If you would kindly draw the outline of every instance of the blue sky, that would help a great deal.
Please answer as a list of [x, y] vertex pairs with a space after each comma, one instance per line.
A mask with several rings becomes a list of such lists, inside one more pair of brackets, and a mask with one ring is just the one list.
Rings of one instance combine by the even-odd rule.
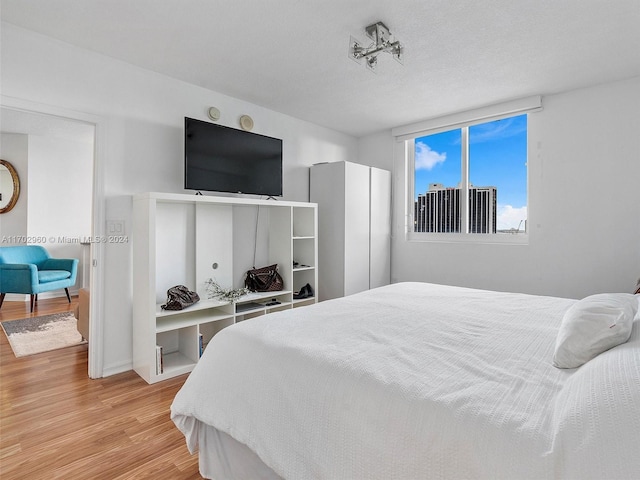
[[[492, 186], [497, 187], [498, 219], [498, 229], [517, 227], [520, 220], [526, 219], [527, 194], [527, 118], [527, 114], [472, 126], [469, 129], [470, 181], [475, 187]], [[415, 195], [426, 192], [430, 183], [442, 183], [446, 187], [457, 187], [461, 176], [461, 130], [454, 130], [416, 139]]]

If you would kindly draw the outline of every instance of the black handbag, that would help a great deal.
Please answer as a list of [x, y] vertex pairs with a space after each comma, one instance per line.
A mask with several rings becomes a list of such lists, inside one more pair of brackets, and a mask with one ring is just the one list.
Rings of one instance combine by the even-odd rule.
[[284, 282], [277, 270], [277, 264], [272, 265], [260, 268], [256, 268], [248, 270], [245, 279], [245, 287], [254, 292], [266, 292], [283, 290], [284, 286]]
[[160, 307], [164, 310], [181, 310], [194, 304], [200, 300], [199, 296], [195, 291], [191, 291], [183, 285], [178, 285], [170, 288], [167, 292], [167, 302]]

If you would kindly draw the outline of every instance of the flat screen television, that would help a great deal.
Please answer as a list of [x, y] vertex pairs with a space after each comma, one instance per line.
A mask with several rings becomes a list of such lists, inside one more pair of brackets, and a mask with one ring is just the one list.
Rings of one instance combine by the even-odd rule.
[[185, 189], [203, 191], [227, 192], [271, 196], [282, 196], [282, 140], [191, 118], [185, 117], [185, 164], [184, 185]]

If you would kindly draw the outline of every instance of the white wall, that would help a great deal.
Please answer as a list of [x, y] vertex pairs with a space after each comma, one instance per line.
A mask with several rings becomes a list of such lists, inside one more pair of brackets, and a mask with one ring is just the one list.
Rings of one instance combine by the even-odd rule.
[[[12, 164], [19, 178], [20, 184], [20, 193], [17, 202], [11, 211], [5, 213], [0, 216], [0, 246], [9, 243], [13, 243], [13, 236], [27, 236], [27, 226], [28, 186], [26, 181], [28, 170], [28, 139], [27, 135], [8, 133], [2, 133], [0, 136], [0, 158], [7, 161]], [[7, 242], [2, 242], [2, 237], [6, 237]]]
[[[183, 124], [185, 116], [207, 120], [206, 112], [210, 106], [217, 106], [222, 114], [219, 124], [236, 127], [241, 114], [249, 114], [255, 121], [254, 132], [281, 138], [284, 144], [284, 199], [289, 200], [308, 201], [308, 168], [311, 164], [324, 161], [354, 160], [357, 154], [357, 141], [352, 137], [211, 91], [191, 85], [32, 33], [3, 22], [1, 31], [2, 89], [4, 95], [101, 116], [105, 126], [105, 144], [101, 146], [105, 158], [103, 183], [106, 200], [106, 219], [124, 220], [126, 233], [131, 234], [131, 194], [144, 191], [183, 192]], [[105, 374], [131, 369], [132, 315], [131, 244], [107, 244], [103, 267], [105, 285], [104, 331]]]
[[[89, 284], [87, 279], [83, 279], [85, 250], [89, 246], [82, 246], [79, 241], [91, 236], [93, 160], [93, 142], [74, 141], [70, 139], [29, 135], [29, 169], [28, 182], [29, 186], [27, 230], [30, 237], [48, 239], [43, 244], [54, 258], [77, 258], [79, 262], [77, 283], [70, 291], [75, 294], [80, 286]], [[59, 296], [65, 294], [61, 291], [47, 292]], [[47, 298], [44, 293], [41, 298]]]
[[628, 80], [543, 97], [544, 111], [529, 115], [529, 245], [460, 244], [408, 242], [404, 239], [404, 209], [405, 201], [403, 159], [390, 154], [394, 144], [390, 132], [382, 132], [359, 140], [360, 162], [394, 170], [394, 193], [392, 255], [392, 281], [423, 281], [480, 288], [577, 298], [598, 292], [613, 291], [631, 291], [640, 274], [640, 77]]

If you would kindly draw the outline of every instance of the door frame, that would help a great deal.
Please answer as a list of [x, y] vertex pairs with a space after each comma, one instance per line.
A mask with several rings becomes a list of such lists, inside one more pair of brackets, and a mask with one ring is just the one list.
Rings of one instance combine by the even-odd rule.
[[[104, 159], [106, 142], [106, 130], [104, 118], [93, 114], [72, 110], [62, 107], [49, 105], [18, 98], [0, 95], [0, 107], [35, 114], [57, 117], [68, 120], [94, 125], [93, 182], [93, 186], [91, 234], [93, 238], [100, 238], [104, 235], [105, 225], [104, 168], [105, 163]], [[104, 271], [102, 267], [104, 255], [104, 242], [92, 242], [90, 246], [90, 306], [88, 352], [88, 376], [93, 379], [102, 377], [104, 368], [104, 338], [103, 297]]]

